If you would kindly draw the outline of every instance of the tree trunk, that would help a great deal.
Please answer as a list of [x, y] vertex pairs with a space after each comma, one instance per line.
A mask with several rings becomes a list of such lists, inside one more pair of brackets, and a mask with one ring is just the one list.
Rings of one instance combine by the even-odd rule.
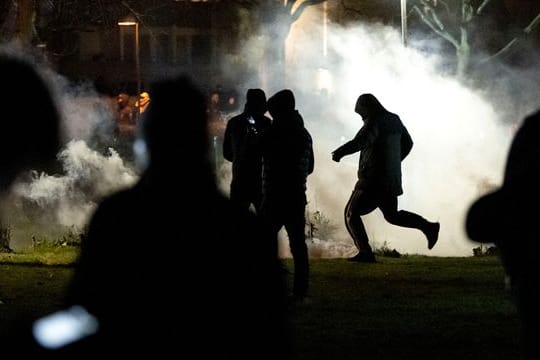
[[34, 32], [35, 6], [35, 0], [18, 0], [18, 7], [16, 16], [15, 29], [15, 36], [20, 43], [24, 46], [31, 44], [33, 38]]
[[458, 78], [463, 78], [467, 73], [469, 69], [471, 52], [468, 36], [468, 32], [465, 28], [461, 27], [460, 31], [461, 35], [460, 44], [456, 49], [457, 63], [456, 74]]

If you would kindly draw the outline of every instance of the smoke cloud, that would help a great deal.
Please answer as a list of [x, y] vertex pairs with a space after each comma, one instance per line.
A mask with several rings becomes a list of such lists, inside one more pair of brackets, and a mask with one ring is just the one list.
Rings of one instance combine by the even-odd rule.
[[[295, 92], [297, 105], [313, 138], [315, 154], [315, 171], [308, 179], [308, 217], [313, 225], [308, 243], [311, 255], [318, 257], [344, 257], [355, 253], [354, 244], [344, 228], [343, 211], [356, 181], [358, 154], [351, 155], [336, 163], [331, 160], [331, 151], [354, 136], [364, 123], [353, 110], [356, 99], [361, 93], [373, 93], [387, 109], [399, 115], [413, 137], [414, 145], [412, 152], [402, 165], [404, 194], [399, 197], [399, 208], [417, 213], [432, 221], [441, 221], [440, 241], [432, 251], [427, 250], [427, 242], [420, 231], [388, 225], [378, 210], [364, 217], [371, 244], [376, 248], [385, 245], [402, 253], [442, 256], [470, 256], [476, 244], [468, 240], [464, 230], [464, 217], [472, 201], [501, 184], [506, 157], [513, 134], [523, 118], [538, 106], [536, 93], [540, 72], [502, 67], [501, 75], [480, 87], [460, 81], [440, 69], [446, 63], [436, 52], [428, 53], [425, 49], [436, 49], [436, 46], [425, 46], [423, 52], [402, 47], [400, 31], [378, 24], [359, 24], [355, 26], [322, 26], [321, 7], [310, 7], [292, 28], [287, 40], [285, 70], [287, 86]], [[32, 174], [17, 185], [10, 197], [3, 202], [3, 219], [13, 228], [14, 248], [28, 246], [32, 236], [52, 236], [68, 229], [82, 230], [98, 202], [110, 193], [132, 185], [138, 178], [137, 172], [110, 147], [113, 121], [110, 99], [100, 97], [90, 85], [73, 83], [46, 68], [42, 71], [53, 85], [62, 114], [66, 146], [58, 157], [61, 169], [58, 174]], [[263, 60], [270, 32], [267, 30], [247, 40], [241, 54], [251, 64], [259, 75], [251, 79], [242, 78], [244, 90], [254, 87], [264, 88], [268, 98], [281, 88], [271, 75], [279, 72]], [[225, 162], [218, 172], [220, 188], [227, 192], [230, 184], [230, 163]], [[281, 233], [282, 256], [290, 256], [286, 236]]]
[[109, 154], [103, 155], [88, 147], [87, 143], [82, 140], [71, 140], [58, 156], [64, 170], [62, 175], [51, 175], [43, 173], [32, 172], [29, 178], [18, 183], [14, 188], [9, 201], [10, 211], [2, 217], [13, 229], [13, 248], [21, 248], [27, 246], [32, 237], [45, 238], [52, 240], [68, 231], [76, 233], [83, 231], [90, 217], [100, 200], [111, 193], [133, 185], [137, 178], [136, 173], [125, 164], [114, 149], [109, 149]]
[[[327, 32], [328, 48], [323, 50], [323, 32], [321, 10], [312, 6], [293, 27], [287, 40], [286, 76], [287, 86], [297, 95], [297, 109], [302, 113], [307, 127], [313, 136], [315, 155], [315, 171], [308, 179], [309, 213], [319, 212], [337, 228], [324, 238], [316, 238], [309, 244], [312, 255], [326, 257], [340, 257], [356, 253], [352, 241], [346, 232], [343, 217], [343, 210], [355, 184], [359, 153], [349, 156], [338, 163], [332, 162], [330, 152], [353, 137], [363, 124], [360, 116], [354, 113], [355, 100], [361, 93], [373, 93], [388, 110], [399, 115], [413, 137], [414, 145], [412, 152], [402, 164], [404, 194], [398, 198], [398, 208], [417, 213], [431, 221], [439, 221], [441, 225], [439, 242], [433, 250], [427, 250], [427, 242], [421, 231], [389, 225], [383, 218], [379, 210], [363, 217], [371, 244], [378, 248], [384, 244], [403, 253], [442, 256], [470, 256], [477, 244], [469, 241], [464, 231], [465, 215], [472, 201], [501, 184], [505, 160], [513, 134], [521, 119], [537, 106], [528, 98], [509, 97], [502, 83], [516, 81], [512, 70], [507, 68], [506, 79], [494, 79], [493, 84], [478, 88], [460, 81], [440, 69], [444, 61], [436, 53], [428, 54], [401, 45], [401, 35], [398, 30], [378, 24], [359, 24], [353, 27], [329, 26]], [[260, 35], [246, 42], [249, 46], [243, 50], [244, 56], [251, 56], [255, 64], [260, 63], [262, 45], [257, 46], [257, 40], [265, 37]], [[263, 74], [250, 82], [248, 86], [265, 88], [268, 97], [278, 90], [275, 83], [264, 83], [266, 78]], [[288, 256], [286, 240], [282, 238], [283, 255]]]
[[[58, 164], [57, 172], [51, 174], [32, 172], [23, 175], [13, 187], [11, 192], [2, 199], [2, 224], [11, 228], [11, 246], [15, 249], [22, 249], [32, 244], [32, 240], [56, 241], [70, 233], [75, 235], [83, 231], [97, 205], [105, 196], [134, 184], [138, 177], [136, 169], [122, 159], [114, 148], [113, 133], [113, 121], [115, 100], [100, 96], [91, 85], [83, 83], [75, 84], [43, 65], [39, 70], [50, 86], [60, 111], [65, 146], [57, 156]], [[17, 50], [7, 45], [2, 51], [33, 59], [31, 55], [19, 54]]]

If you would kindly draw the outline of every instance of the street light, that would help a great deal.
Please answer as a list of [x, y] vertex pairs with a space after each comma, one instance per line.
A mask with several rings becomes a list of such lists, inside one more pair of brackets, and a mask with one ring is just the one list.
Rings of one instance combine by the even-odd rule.
[[[117, 22], [121, 29], [125, 26], [135, 26], [135, 63], [136, 67], [137, 89], [137, 121], [140, 115], [140, 104], [141, 82], [140, 62], [139, 39], [139, 23], [135, 20], [131, 18], [127, 18]], [[123, 40], [122, 33], [120, 37], [121, 41], [122, 46], [123, 44]], [[123, 46], [121, 47], [123, 55]]]

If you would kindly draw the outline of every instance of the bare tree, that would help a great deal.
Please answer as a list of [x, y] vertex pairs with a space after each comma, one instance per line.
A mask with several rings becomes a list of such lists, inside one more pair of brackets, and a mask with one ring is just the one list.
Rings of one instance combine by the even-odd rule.
[[[461, 0], [458, 11], [453, 12], [447, 2], [439, 0], [418, 0], [413, 4], [412, 9], [420, 18], [432, 31], [450, 44], [455, 49], [456, 59], [456, 75], [460, 77], [464, 76], [469, 72], [473, 58], [472, 53], [475, 49], [471, 45], [471, 38], [474, 32], [473, 27], [474, 23], [481, 17], [485, 15], [486, 11], [492, 0], [483, 0], [479, 1], [465, 0]], [[507, 43], [492, 55], [479, 60], [480, 64], [508, 55], [521, 39], [529, 35], [537, 28], [540, 23], [540, 13], [537, 13], [526, 27], [519, 32]]]
[[[509, 55], [537, 29], [540, 22], [540, 6], [533, 6], [536, 0], [531, 0], [517, 3], [511, 0], [408, 0], [409, 6], [408, 16], [416, 14], [423, 24], [438, 37], [448, 44], [454, 50], [456, 67], [455, 71], [458, 76], [462, 77], [470, 73], [475, 66], [482, 65]], [[395, 23], [396, 11], [388, 11], [391, 7], [395, 7], [398, 1], [341, 0], [339, 4], [344, 13], [354, 15], [357, 21], [361, 19], [368, 20], [373, 18], [381, 21]], [[499, 40], [494, 46], [493, 41], [486, 41], [486, 37], [493, 36], [495, 32], [487, 31], [485, 25], [491, 23], [492, 27], [499, 30], [513, 22], [508, 13], [508, 7], [514, 11], [519, 10], [521, 16], [529, 14], [529, 18], [526, 24], [521, 24], [517, 28], [506, 29], [512, 36], [503, 36], [499, 33], [495, 34]], [[501, 18], [497, 19], [505, 24], [492, 24], [493, 12], [498, 12]], [[486, 43], [492, 45], [489, 49], [485, 47]]]

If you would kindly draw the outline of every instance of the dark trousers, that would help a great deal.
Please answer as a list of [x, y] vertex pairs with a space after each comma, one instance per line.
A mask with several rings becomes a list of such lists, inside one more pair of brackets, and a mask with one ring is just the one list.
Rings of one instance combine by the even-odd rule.
[[252, 204], [257, 214], [261, 205], [262, 195], [262, 190], [260, 186], [254, 185], [263, 181], [260, 179], [254, 178], [252, 184], [246, 183], [241, 183], [234, 180], [231, 184], [230, 191], [230, 198], [233, 203], [237, 206], [243, 209], [249, 209]]
[[283, 205], [271, 204], [263, 204], [261, 211], [270, 239], [275, 245], [275, 250], [277, 254], [278, 232], [284, 226], [289, 239], [290, 248], [294, 264], [294, 276], [293, 295], [301, 297], [307, 296], [309, 285], [309, 259], [305, 233], [305, 203], [283, 202]]
[[384, 216], [385, 220], [394, 225], [410, 228], [415, 228], [423, 231], [429, 223], [426, 219], [414, 213], [403, 210], [397, 211], [397, 196], [382, 195], [375, 191], [367, 191], [356, 186], [349, 199], [344, 212], [346, 227], [355, 244], [360, 253], [373, 253], [372, 249], [369, 243], [369, 239], [362, 221], [361, 216], [370, 213], [377, 208], [381, 210]]

